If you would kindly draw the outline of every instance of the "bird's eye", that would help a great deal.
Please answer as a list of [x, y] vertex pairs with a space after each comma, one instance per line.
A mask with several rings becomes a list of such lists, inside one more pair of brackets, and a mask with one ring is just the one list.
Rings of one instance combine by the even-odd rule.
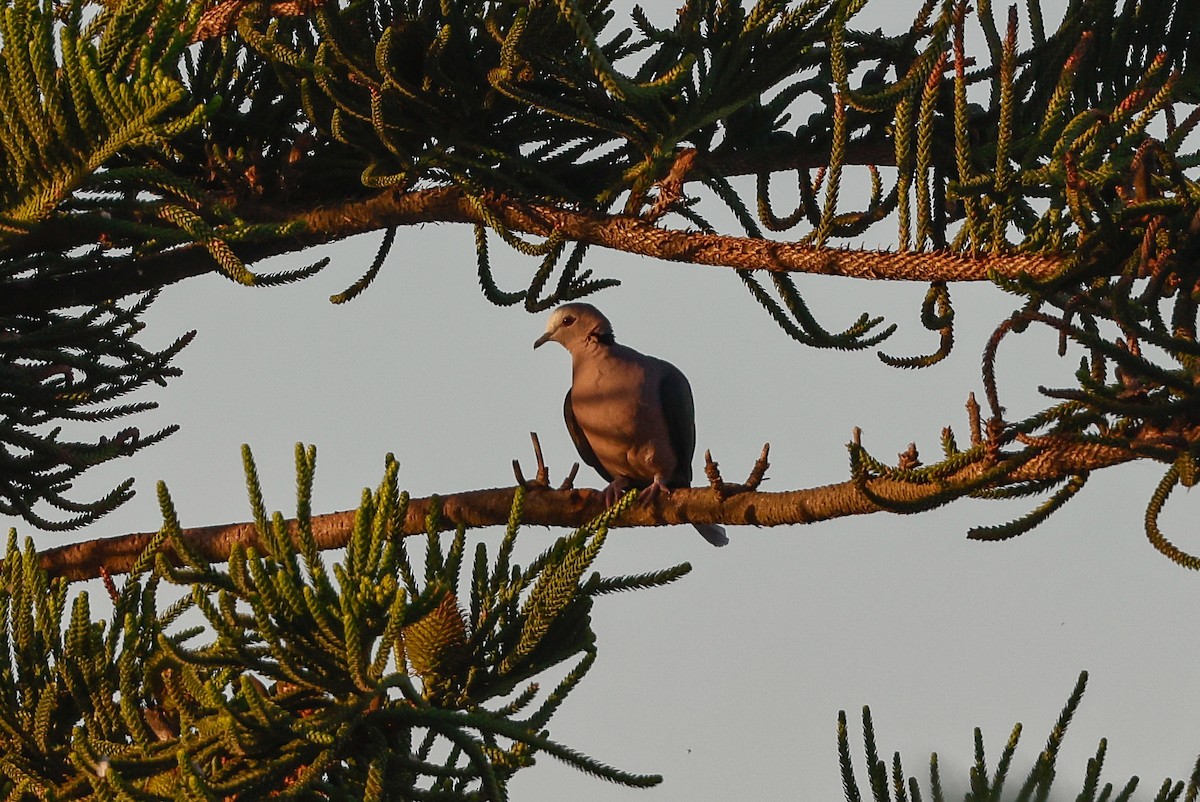
[[563, 326], [568, 326], [572, 325], [575, 321], [575, 316], [568, 315], [563, 318], [562, 323]]

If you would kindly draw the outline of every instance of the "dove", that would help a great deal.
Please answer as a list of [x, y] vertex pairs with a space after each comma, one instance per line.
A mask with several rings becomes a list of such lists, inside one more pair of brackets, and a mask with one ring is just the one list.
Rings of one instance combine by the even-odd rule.
[[[611, 504], [629, 487], [645, 488], [644, 500], [691, 483], [696, 434], [693, 396], [687, 378], [674, 365], [615, 342], [611, 323], [598, 309], [587, 303], [570, 303], [558, 307], [551, 313], [545, 333], [534, 342], [535, 349], [550, 341], [559, 342], [572, 357], [572, 384], [564, 400], [564, 416], [567, 428], [581, 459], [609, 482], [604, 492], [606, 504]], [[703, 537], [717, 547], [729, 542], [723, 527], [713, 524], [693, 524]]]

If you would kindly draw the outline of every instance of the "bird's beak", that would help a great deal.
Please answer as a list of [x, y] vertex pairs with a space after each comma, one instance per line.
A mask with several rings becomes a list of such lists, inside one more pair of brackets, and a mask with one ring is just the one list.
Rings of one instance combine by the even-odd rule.
[[548, 331], [545, 333], [534, 342], [533, 348], [536, 349], [545, 343], [551, 340], [553, 335], [553, 331]]

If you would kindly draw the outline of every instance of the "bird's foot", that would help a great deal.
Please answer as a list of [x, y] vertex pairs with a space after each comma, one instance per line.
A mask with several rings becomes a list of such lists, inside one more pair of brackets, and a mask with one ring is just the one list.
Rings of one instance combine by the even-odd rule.
[[671, 489], [667, 487], [660, 477], [655, 477], [652, 483], [642, 490], [638, 501], [643, 504], [650, 504], [657, 498], [660, 493], [667, 496], [671, 495]]
[[611, 481], [603, 491], [603, 498], [605, 507], [610, 507], [619, 501], [629, 487], [630, 483], [627, 477], [619, 476]]

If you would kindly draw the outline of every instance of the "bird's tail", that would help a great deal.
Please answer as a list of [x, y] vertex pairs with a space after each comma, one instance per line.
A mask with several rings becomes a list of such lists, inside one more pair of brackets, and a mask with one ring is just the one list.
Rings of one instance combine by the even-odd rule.
[[714, 524], [693, 524], [694, 528], [710, 543], [714, 546], [721, 547], [727, 545], [728, 539], [725, 529], [722, 526]]

